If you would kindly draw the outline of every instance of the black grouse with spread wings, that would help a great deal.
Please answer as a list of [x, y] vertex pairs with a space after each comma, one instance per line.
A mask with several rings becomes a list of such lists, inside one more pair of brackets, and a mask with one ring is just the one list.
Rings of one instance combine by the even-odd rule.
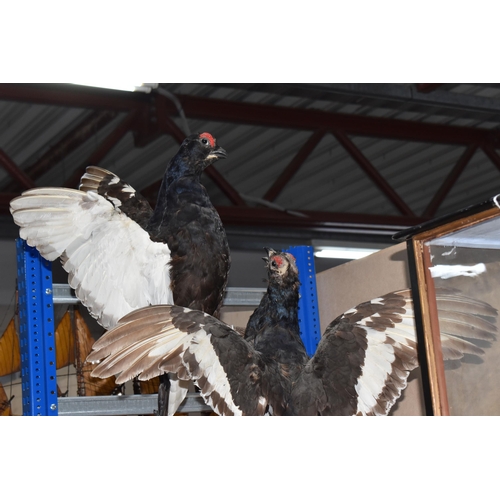
[[[409, 372], [418, 366], [412, 298], [409, 290], [391, 293], [359, 305], [340, 316], [328, 326], [313, 357], [309, 359], [299, 334], [298, 315], [298, 273], [294, 258], [290, 254], [268, 250], [267, 262], [269, 277], [268, 288], [260, 304], [251, 317], [243, 337], [227, 325], [209, 315], [176, 306], [156, 306], [135, 311], [120, 320], [116, 327], [103, 335], [94, 345], [88, 360], [99, 363], [93, 371], [93, 376], [106, 377], [116, 374], [120, 383], [137, 375], [145, 380], [166, 371], [177, 374], [180, 379], [193, 379], [206, 402], [220, 415], [386, 415], [406, 387]], [[492, 340], [496, 334], [495, 319], [498, 312], [486, 303], [463, 297], [447, 290], [437, 290], [438, 308], [445, 318], [440, 326], [443, 352], [446, 359], [460, 359], [465, 353], [482, 354], [482, 350], [466, 338]]]
[[[177, 304], [199, 310], [218, 316], [227, 282], [230, 263], [230, 254], [226, 236], [221, 220], [200, 180], [203, 170], [219, 158], [225, 158], [226, 154], [209, 132], [188, 136], [167, 166], [154, 211], [144, 198], [129, 185], [109, 171], [96, 167], [89, 167], [82, 178], [79, 190], [60, 188], [37, 188], [26, 191], [11, 202], [11, 212], [15, 222], [20, 228], [20, 235], [29, 245], [37, 248], [43, 257], [51, 261], [60, 258], [69, 275], [68, 280], [78, 297], [97, 321], [107, 329], [115, 326], [119, 318], [138, 308], [155, 304]], [[175, 406], [180, 402], [178, 398], [170, 402]], [[179, 397], [183, 399], [184, 389]]]

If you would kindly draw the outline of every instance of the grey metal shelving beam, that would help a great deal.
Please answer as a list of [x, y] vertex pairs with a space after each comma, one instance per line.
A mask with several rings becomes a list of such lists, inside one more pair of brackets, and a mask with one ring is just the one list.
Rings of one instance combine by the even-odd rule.
[[[58, 397], [59, 416], [95, 416], [128, 415], [153, 415], [158, 408], [158, 394], [146, 394], [142, 395], [100, 396], [74, 397]], [[179, 407], [178, 412], [188, 413], [212, 411], [211, 407], [205, 404], [201, 396], [195, 393], [189, 393], [186, 398]]]
[[[224, 300], [223, 305], [228, 306], [257, 306], [266, 290], [265, 288], [228, 287], [226, 293]], [[81, 301], [75, 296], [73, 289], [67, 284], [53, 284], [53, 304], [77, 304]]]

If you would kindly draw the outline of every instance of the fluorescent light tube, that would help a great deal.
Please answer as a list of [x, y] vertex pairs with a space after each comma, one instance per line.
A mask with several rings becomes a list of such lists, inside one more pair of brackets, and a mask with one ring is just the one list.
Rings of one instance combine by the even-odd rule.
[[137, 84], [117, 83], [111, 83], [107, 82], [105, 83], [74, 83], [72, 84], [79, 85], [97, 87], [131, 92], [136, 91], [150, 93], [152, 89], [158, 87], [158, 83], [141, 83]]
[[379, 249], [360, 248], [338, 247], [319, 247], [314, 253], [315, 256], [321, 258], [329, 258], [340, 259], [353, 260], [362, 258], [378, 251]]

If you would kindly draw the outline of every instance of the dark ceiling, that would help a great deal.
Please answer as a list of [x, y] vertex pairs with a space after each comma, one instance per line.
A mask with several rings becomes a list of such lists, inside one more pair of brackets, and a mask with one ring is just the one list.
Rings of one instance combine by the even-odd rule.
[[228, 152], [228, 160], [220, 161], [206, 171], [204, 181], [228, 231], [231, 247], [244, 249], [284, 243], [301, 244], [332, 239], [389, 242], [391, 235], [399, 230], [488, 199], [500, 192], [500, 131], [500, 87], [496, 84], [161, 84], [149, 94], [109, 90], [66, 84], [0, 84], [0, 202], [2, 236], [9, 237], [16, 233], [7, 210], [10, 199], [29, 187], [45, 185], [75, 187], [87, 164], [97, 164], [118, 174], [154, 202], [165, 166], [188, 131], [210, 131]]

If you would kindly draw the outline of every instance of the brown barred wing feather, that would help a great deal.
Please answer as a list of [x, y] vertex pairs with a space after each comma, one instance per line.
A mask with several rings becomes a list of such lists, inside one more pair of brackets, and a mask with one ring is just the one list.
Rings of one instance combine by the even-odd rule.
[[[417, 345], [411, 290], [402, 290], [362, 303], [341, 315], [328, 326], [313, 358], [308, 362], [294, 388], [292, 402], [296, 414], [348, 415], [387, 415], [405, 387], [409, 373], [418, 366]], [[484, 351], [474, 343], [474, 339], [492, 341], [496, 336], [496, 310], [488, 304], [462, 295], [455, 290], [447, 289], [437, 289], [436, 294], [443, 355], [444, 359], [460, 359], [466, 354], [481, 355]]]
[[99, 377], [107, 377], [111, 374], [117, 375], [117, 383], [122, 383], [136, 376], [143, 381], [167, 371], [184, 379], [191, 378], [199, 388], [203, 399], [219, 415], [264, 415], [270, 404], [275, 412], [283, 407], [280, 394], [279, 372], [272, 366], [267, 366], [256, 351], [235, 331], [227, 325], [205, 313], [176, 306], [160, 305], [141, 309], [133, 312], [121, 319], [116, 327], [107, 332], [94, 345], [88, 360], [98, 363], [92, 374]]

